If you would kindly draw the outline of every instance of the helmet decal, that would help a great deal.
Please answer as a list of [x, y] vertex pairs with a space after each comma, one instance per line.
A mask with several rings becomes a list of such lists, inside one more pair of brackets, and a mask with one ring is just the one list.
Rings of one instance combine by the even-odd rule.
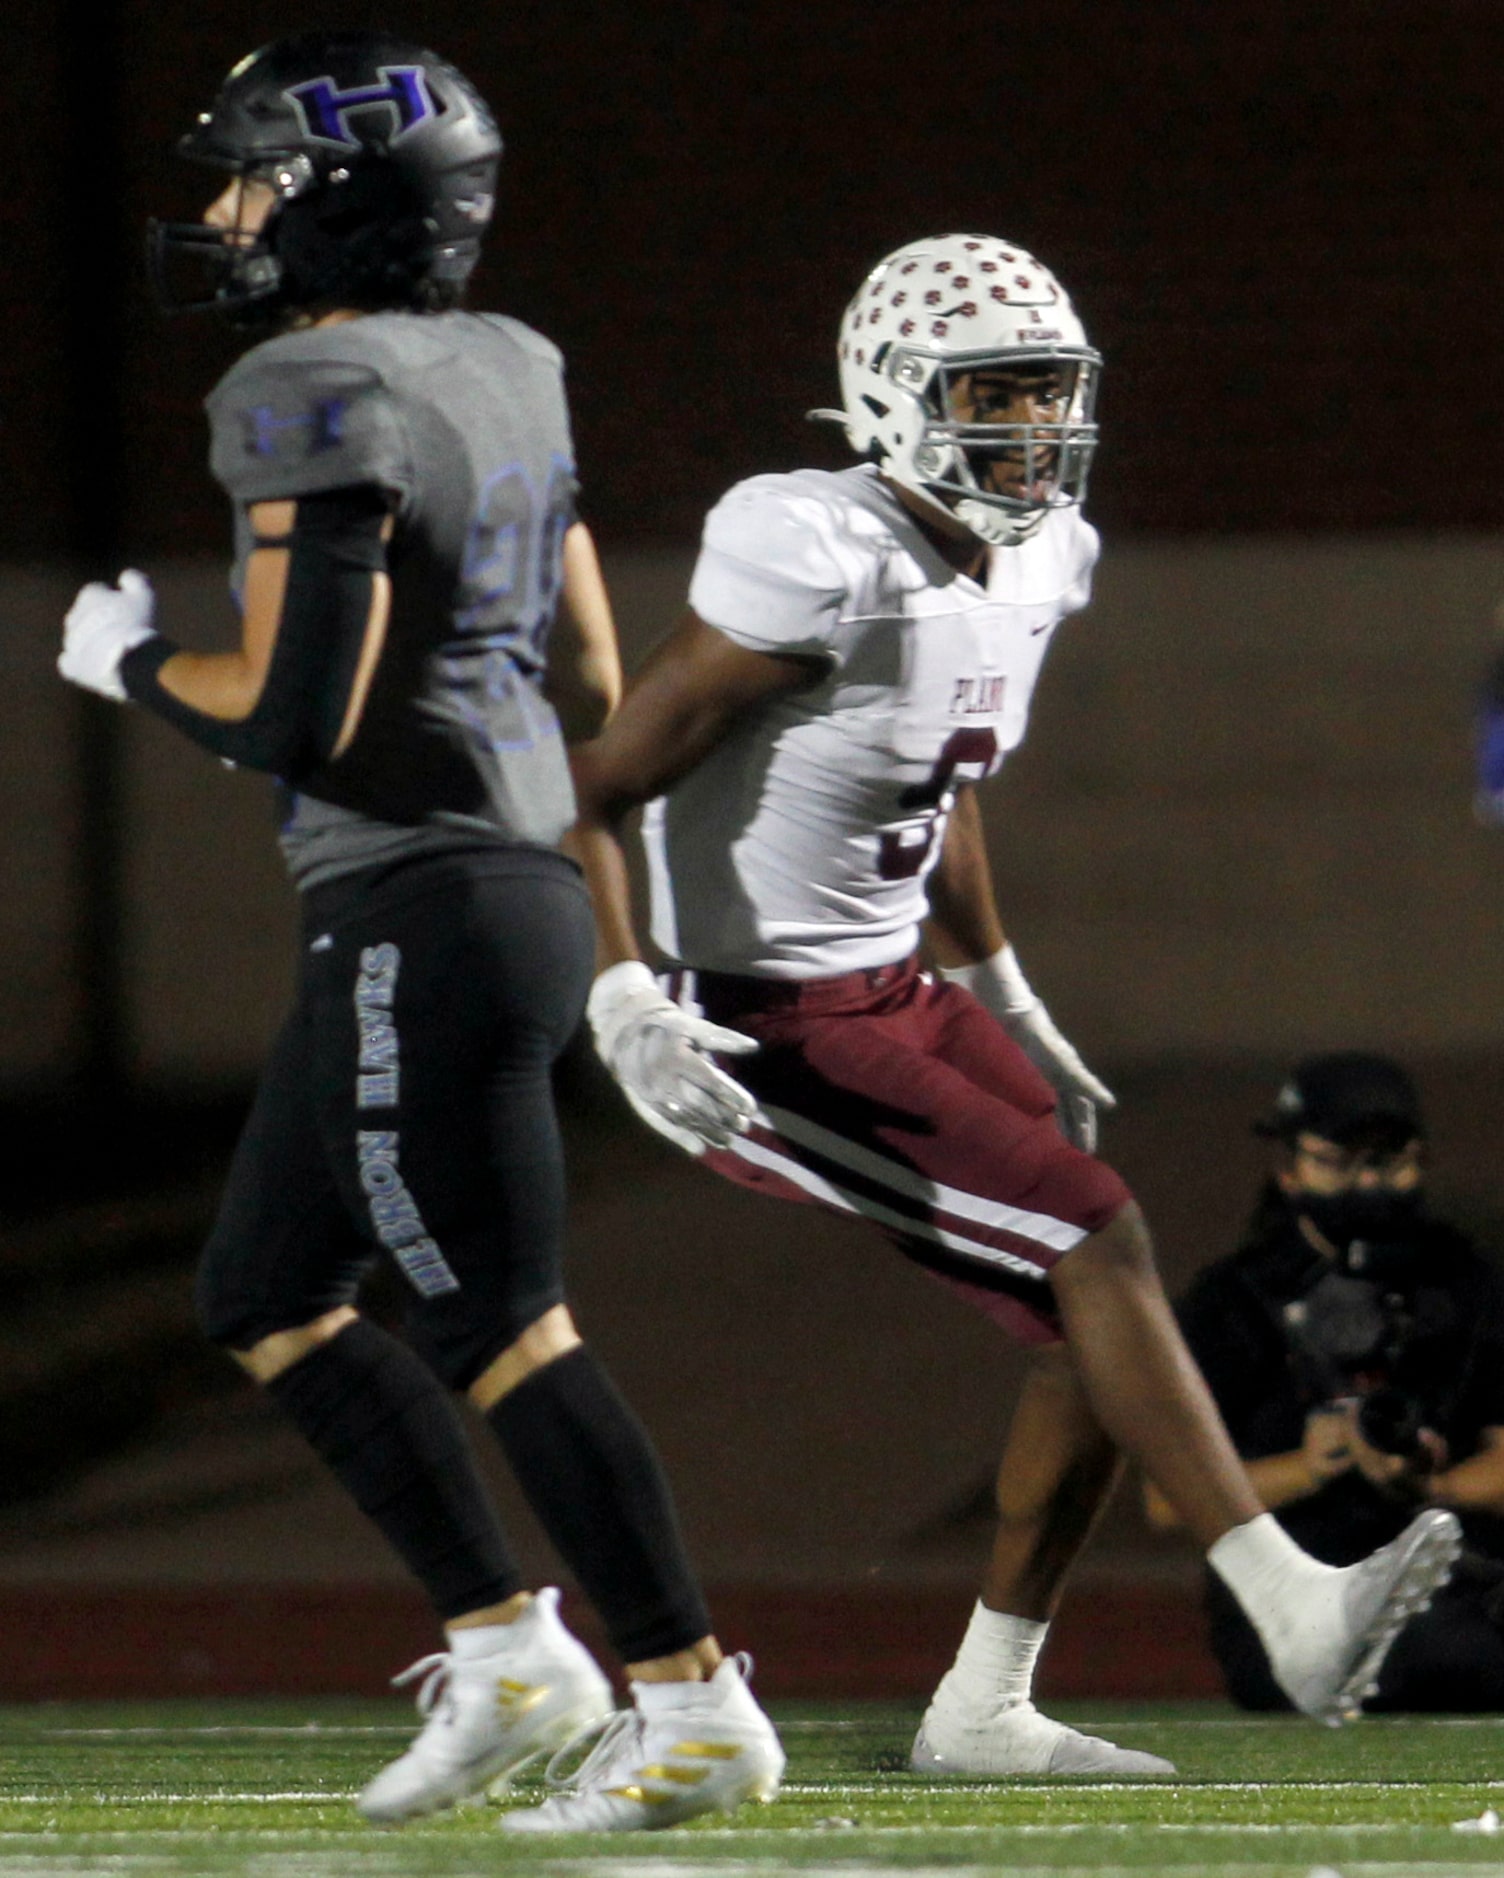
[[299, 114], [305, 137], [355, 150], [361, 147], [362, 140], [354, 134], [347, 122], [347, 113], [389, 104], [395, 114], [395, 127], [389, 140], [393, 142], [436, 112], [420, 65], [382, 65], [378, 70], [385, 84], [340, 91], [331, 77], [323, 76], [288, 88], [284, 94]]
[[245, 454], [267, 459], [276, 455], [285, 433], [307, 433], [306, 452], [311, 455], [336, 447], [343, 439], [349, 400], [343, 397], [331, 397], [314, 402], [311, 409], [299, 411], [290, 416], [279, 415], [274, 405], [262, 404], [248, 407], [239, 412]]

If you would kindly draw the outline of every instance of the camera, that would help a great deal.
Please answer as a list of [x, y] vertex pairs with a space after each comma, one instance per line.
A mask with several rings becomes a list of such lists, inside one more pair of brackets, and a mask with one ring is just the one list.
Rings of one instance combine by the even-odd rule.
[[1388, 1286], [1325, 1266], [1304, 1294], [1281, 1307], [1280, 1319], [1294, 1370], [1308, 1402], [1341, 1402], [1358, 1394], [1356, 1421], [1359, 1434], [1374, 1450], [1397, 1456], [1423, 1472], [1435, 1463], [1426, 1433], [1435, 1417], [1422, 1398], [1388, 1380], [1360, 1394], [1354, 1380], [1362, 1376], [1391, 1378], [1414, 1371], [1406, 1359], [1416, 1327], [1408, 1299]]
[[1361, 1398], [1358, 1404], [1356, 1417], [1358, 1432], [1371, 1447], [1424, 1467], [1430, 1462], [1429, 1452], [1420, 1435], [1426, 1424], [1426, 1410], [1417, 1399], [1401, 1389], [1382, 1385]]

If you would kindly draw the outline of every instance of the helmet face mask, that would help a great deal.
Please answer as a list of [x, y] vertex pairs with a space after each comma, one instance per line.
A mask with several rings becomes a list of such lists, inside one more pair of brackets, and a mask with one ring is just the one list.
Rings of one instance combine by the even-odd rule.
[[218, 310], [245, 324], [286, 321], [315, 308], [453, 305], [474, 264], [493, 209], [501, 140], [486, 104], [457, 70], [431, 53], [380, 33], [313, 35], [274, 43], [235, 66], [213, 103], [179, 145], [179, 154], [242, 179], [242, 209], [248, 183], [266, 184], [272, 198], [258, 225], [153, 222], [148, 249], [158, 298], [169, 311]]
[[[895, 384], [912, 389], [920, 384], [929, 419], [912, 461], [926, 495], [943, 499], [958, 518], [984, 538], [1004, 543], [1034, 530], [1049, 508], [1078, 504], [1082, 498], [1096, 441], [1094, 414], [1099, 362], [1091, 348], [1053, 348], [1034, 355], [1023, 349], [941, 357], [897, 349], [888, 362]], [[959, 414], [973, 404], [972, 389], [979, 381], [1005, 393], [996, 406], [1004, 415], [979, 419]]]
[[846, 310], [839, 349], [844, 410], [838, 414], [857, 453], [880, 464], [885, 475], [995, 545], [1015, 545], [1033, 533], [1051, 509], [1081, 502], [1096, 442], [1095, 404], [1101, 364], [1058, 281], [1031, 256], [1013, 245], [987, 237], [955, 235], [912, 243], [878, 263]]
[[249, 212], [253, 184], [262, 183], [277, 187], [271, 172], [248, 168], [234, 172], [234, 208], [230, 219], [179, 223], [154, 219], [148, 225], [148, 251], [153, 284], [159, 305], [168, 312], [223, 312], [248, 324], [257, 324], [263, 302], [270, 318], [284, 302], [279, 295], [285, 270], [271, 247], [267, 226], [281, 205], [275, 202], [262, 213]]

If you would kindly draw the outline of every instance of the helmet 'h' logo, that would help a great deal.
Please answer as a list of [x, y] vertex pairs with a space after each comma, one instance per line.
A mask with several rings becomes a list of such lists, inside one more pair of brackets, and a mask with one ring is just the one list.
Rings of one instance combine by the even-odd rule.
[[390, 106], [396, 120], [390, 141], [396, 140], [436, 113], [421, 65], [395, 65], [378, 67], [383, 84], [339, 91], [332, 78], [325, 76], [288, 88], [285, 94], [300, 115], [307, 138], [358, 150], [362, 140], [353, 133], [347, 120], [348, 114], [381, 105]]

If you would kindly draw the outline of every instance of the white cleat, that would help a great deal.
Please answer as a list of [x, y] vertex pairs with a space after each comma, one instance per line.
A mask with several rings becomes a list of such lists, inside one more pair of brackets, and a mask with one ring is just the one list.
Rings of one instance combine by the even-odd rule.
[[1420, 1513], [1397, 1538], [1358, 1563], [1334, 1574], [1330, 1602], [1324, 1599], [1302, 1613], [1303, 1621], [1270, 1656], [1274, 1674], [1297, 1709], [1334, 1727], [1357, 1718], [1366, 1699], [1376, 1692], [1378, 1675], [1389, 1649], [1407, 1622], [1430, 1604], [1435, 1593], [1448, 1581], [1462, 1544], [1457, 1516], [1440, 1508]]
[[771, 1801], [777, 1794], [786, 1759], [774, 1729], [748, 1689], [749, 1658], [725, 1658], [708, 1681], [691, 1686], [695, 1693], [670, 1709], [647, 1714], [637, 1706], [616, 1714], [585, 1761], [554, 1796], [535, 1807], [508, 1812], [501, 1820], [502, 1828], [519, 1833], [606, 1832], [660, 1829], [714, 1810], [728, 1813], [746, 1800]]
[[968, 1712], [932, 1703], [922, 1722], [911, 1751], [910, 1766], [917, 1773], [954, 1778], [1004, 1778], [1014, 1776], [1075, 1776], [1126, 1779], [1172, 1776], [1177, 1772], [1172, 1762], [1146, 1752], [1121, 1748], [1099, 1737], [1084, 1734], [1039, 1713], [1030, 1701]]
[[474, 1659], [439, 1653], [422, 1659], [394, 1681], [396, 1686], [424, 1677], [416, 1703], [427, 1722], [406, 1752], [374, 1777], [355, 1801], [360, 1814], [375, 1823], [392, 1824], [470, 1800], [541, 1756], [555, 1752], [608, 1719], [614, 1707], [610, 1685], [586, 1648], [567, 1630], [558, 1615], [558, 1589], [544, 1587], [507, 1629], [505, 1649]]

